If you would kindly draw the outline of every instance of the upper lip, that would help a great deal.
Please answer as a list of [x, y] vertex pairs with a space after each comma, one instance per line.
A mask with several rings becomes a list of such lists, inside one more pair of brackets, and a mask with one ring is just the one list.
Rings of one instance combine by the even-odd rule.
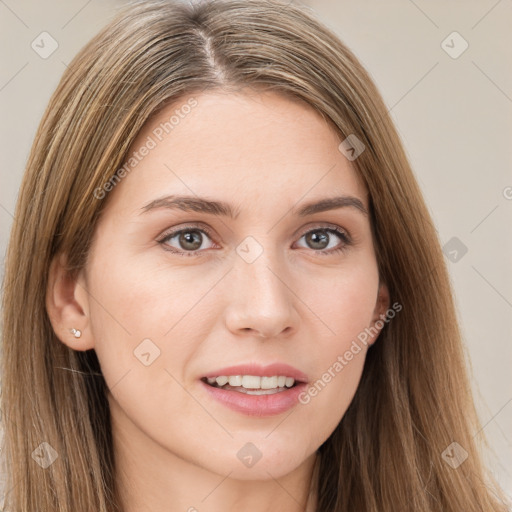
[[281, 363], [275, 363], [264, 366], [256, 363], [248, 363], [231, 366], [208, 372], [201, 378], [211, 378], [221, 376], [225, 376], [248, 375], [265, 377], [280, 376], [292, 377], [297, 382], [308, 382], [308, 376], [296, 368], [287, 364]]

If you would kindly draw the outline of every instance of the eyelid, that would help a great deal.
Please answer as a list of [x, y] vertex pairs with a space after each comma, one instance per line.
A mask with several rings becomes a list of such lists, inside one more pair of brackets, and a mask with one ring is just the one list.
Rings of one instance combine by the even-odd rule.
[[[350, 233], [347, 229], [332, 223], [324, 222], [316, 222], [302, 228], [292, 235], [300, 240], [303, 236], [312, 231], [326, 230], [335, 233], [342, 241], [341, 247], [333, 249], [319, 250], [309, 249], [315, 253], [324, 254], [333, 254], [348, 249], [353, 243], [353, 239]], [[155, 240], [162, 245], [165, 245], [165, 240], [173, 237], [182, 232], [194, 229], [205, 232], [214, 244], [214, 236], [213, 232], [207, 225], [200, 222], [191, 222], [181, 227], [168, 229]], [[194, 256], [199, 256], [210, 250], [208, 249], [193, 251], [181, 251], [174, 248], [167, 248], [166, 250], [177, 255]]]
[[309, 250], [316, 254], [327, 255], [341, 254], [351, 248], [354, 244], [354, 240], [348, 230], [337, 225], [326, 223], [318, 223], [305, 229], [298, 238], [298, 241], [308, 233], [316, 231], [326, 231], [332, 234], [333, 233], [341, 240], [341, 244], [337, 247], [328, 249], [320, 249], [316, 250], [312, 249]]
[[[184, 226], [176, 228], [171, 228], [164, 231], [156, 240], [160, 244], [164, 245], [164, 241], [169, 238], [171, 238], [184, 231], [189, 231], [196, 230], [205, 232], [212, 241], [213, 242], [215, 236], [212, 230], [205, 224], [198, 222], [194, 222], [190, 223], [186, 223]], [[198, 254], [204, 252], [204, 251], [188, 251], [188, 253], [193, 254]], [[180, 251], [168, 249], [171, 252], [180, 253]]]
[[335, 231], [338, 231], [346, 235], [348, 239], [353, 240], [349, 230], [338, 225], [327, 222], [312, 222], [311, 224], [297, 231], [294, 237], [300, 233], [300, 238], [306, 234], [311, 231], [317, 230], [326, 229], [326, 230], [331, 229]]

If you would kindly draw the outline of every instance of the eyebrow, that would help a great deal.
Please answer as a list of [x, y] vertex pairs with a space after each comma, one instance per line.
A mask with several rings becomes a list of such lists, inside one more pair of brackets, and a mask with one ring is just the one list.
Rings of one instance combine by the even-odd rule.
[[[204, 213], [219, 216], [226, 216], [236, 220], [240, 212], [239, 208], [234, 208], [228, 203], [221, 201], [212, 200], [196, 196], [178, 195], [169, 195], [154, 200], [144, 206], [141, 213], [145, 213], [159, 208], [174, 209]], [[360, 199], [352, 196], [343, 195], [330, 198], [325, 198], [320, 200], [312, 201], [292, 210], [292, 214], [302, 217], [318, 213], [350, 206], [368, 217], [368, 212]]]

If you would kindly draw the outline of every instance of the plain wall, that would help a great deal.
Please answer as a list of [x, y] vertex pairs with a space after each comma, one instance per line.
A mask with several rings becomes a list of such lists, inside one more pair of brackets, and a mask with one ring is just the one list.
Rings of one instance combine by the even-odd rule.
[[[505, 490], [512, 496], [512, 309], [512, 157], [510, 149], [512, 130], [512, 34], [511, 30], [512, 5], [510, 1], [403, 1], [311, 0], [307, 3], [325, 24], [336, 32], [369, 70], [390, 109], [446, 251], [447, 258], [461, 323], [472, 368], [475, 397], [485, 433], [497, 457], [489, 456], [488, 463]], [[18, 2], [7, 0], [0, 3], [1, 45], [0, 94], [1, 122], [0, 253], [3, 261], [18, 191], [27, 158], [40, 118], [66, 66], [77, 52], [110, 18], [123, 2], [90, 0], [47, 1], [26, 0]], [[59, 45], [52, 55], [43, 60], [30, 46], [43, 32], [49, 32]], [[467, 49], [458, 55], [467, 42]]]

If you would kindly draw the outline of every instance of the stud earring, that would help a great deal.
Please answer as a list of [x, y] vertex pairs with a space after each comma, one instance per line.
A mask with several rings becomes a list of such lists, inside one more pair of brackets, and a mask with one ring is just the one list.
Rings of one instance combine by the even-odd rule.
[[71, 334], [73, 334], [75, 338], [80, 338], [82, 333], [81, 332], [80, 330], [73, 328], [70, 330]]

